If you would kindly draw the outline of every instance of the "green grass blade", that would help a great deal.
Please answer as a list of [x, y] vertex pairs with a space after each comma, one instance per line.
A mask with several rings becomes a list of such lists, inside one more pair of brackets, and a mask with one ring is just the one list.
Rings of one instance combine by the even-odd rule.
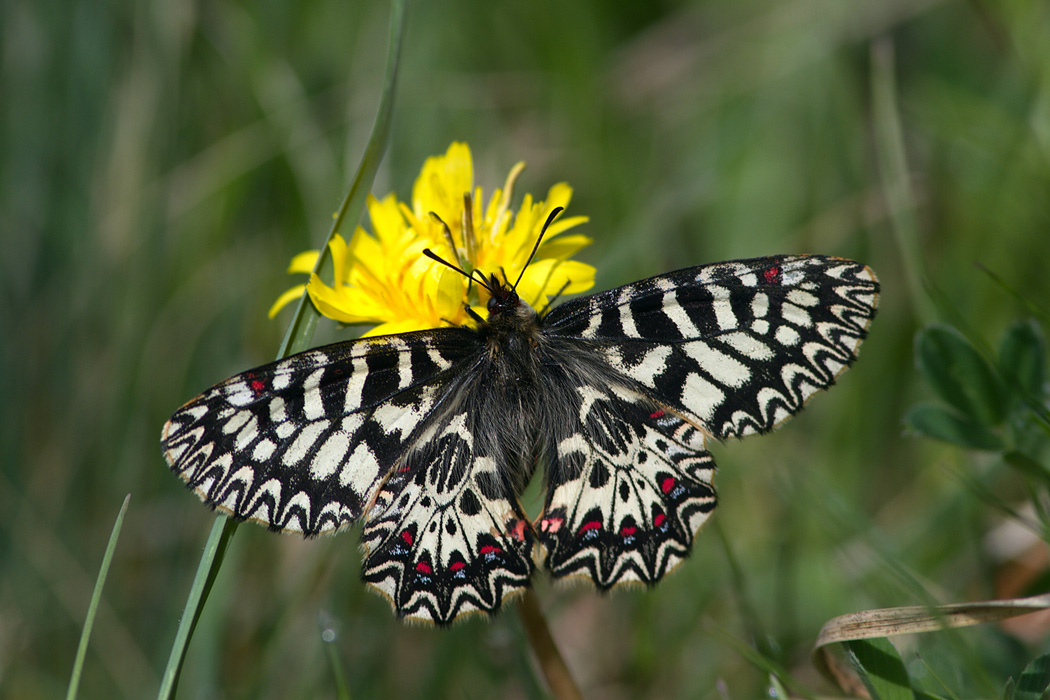
[[1044, 323], [1050, 324], [1050, 312], [1045, 308], [1014, 287], [998, 274], [980, 262], [974, 262], [975, 267], [985, 273], [993, 282], [1027, 309], [1032, 314], [1040, 319]]
[[853, 640], [846, 643], [849, 658], [854, 667], [873, 699], [884, 700], [914, 700], [915, 695], [911, 687], [907, 672], [898, 652], [886, 638], [873, 638], [864, 640]]
[[[366, 200], [388, 142], [393, 109], [404, 24], [405, 10], [405, 0], [394, 0], [392, 7], [386, 74], [373, 128], [359, 167], [322, 247], [313, 271], [323, 278], [331, 266], [328, 244], [345, 223], [355, 227], [363, 212]], [[278, 354], [278, 359], [307, 349], [320, 316], [305, 292], [297, 304], [293, 320], [289, 325]]]
[[793, 678], [790, 671], [765, 654], [760, 650], [735, 636], [712, 620], [705, 620], [702, 627], [726, 647], [731, 649], [747, 662], [777, 680], [790, 691], [793, 695], [815, 700], [816, 695], [806, 687]]
[[747, 578], [742, 569], [723, 526], [720, 521], [716, 521], [712, 526], [714, 532], [718, 537], [728, 565], [728, 574], [732, 583], [731, 588], [743, 626], [759, 654], [770, 659], [774, 658], [774, 650], [769, 642], [769, 637], [754, 604], [753, 597], [747, 584]]
[[[394, 0], [392, 7], [389, 44], [385, 79], [374, 125], [361, 162], [319, 256], [314, 271], [322, 275], [330, 265], [328, 242], [345, 222], [355, 226], [363, 211], [365, 201], [386, 148], [389, 136], [405, 17], [405, 0]], [[162, 679], [157, 699], [166, 700], [173, 697], [192, 634], [222, 562], [225, 551], [237, 524], [223, 516], [219, 516], [213, 527], [198, 567]], [[279, 359], [307, 348], [312, 338], [319, 316], [305, 293], [300, 300], [277, 355]]]
[[174, 697], [180, 673], [191, 638], [223, 559], [230, 540], [238, 524], [221, 514], [216, 519], [206, 544], [189, 594], [172, 648], [161, 682], [158, 698], [165, 699]]
[[319, 623], [322, 641], [332, 673], [336, 692], [337, 700], [351, 700], [351, 695], [349, 687], [336, 644], [338, 637], [337, 631], [330, 621], [327, 613], [322, 613]]
[[929, 297], [925, 292], [923, 273], [924, 266], [918, 240], [918, 229], [914, 213], [915, 207], [897, 99], [893, 40], [887, 36], [874, 41], [871, 46], [873, 123], [875, 147], [881, 183], [889, 210], [894, 234], [904, 265], [903, 271], [912, 301], [914, 311], [919, 319], [927, 320], [934, 317]]
[[72, 670], [70, 681], [66, 696], [67, 700], [73, 700], [77, 695], [78, 690], [89, 640], [105, 583], [130, 499], [130, 493], [125, 498], [114, 523], [95, 584], [82, 631]]

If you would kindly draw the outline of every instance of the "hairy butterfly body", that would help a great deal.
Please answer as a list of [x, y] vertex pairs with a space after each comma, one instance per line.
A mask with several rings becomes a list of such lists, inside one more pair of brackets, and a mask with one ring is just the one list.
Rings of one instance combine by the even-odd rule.
[[[306, 352], [230, 378], [181, 407], [163, 428], [162, 445], [168, 465], [207, 503], [236, 518], [258, 521], [273, 529], [315, 535], [363, 521], [364, 579], [389, 599], [399, 615], [443, 624], [470, 612], [495, 612], [507, 596], [525, 590], [538, 561], [555, 577], [585, 577], [603, 590], [624, 582], [655, 583], [688, 555], [695, 533], [715, 507], [714, 466], [706, 441], [766, 432], [801, 409], [811, 394], [830, 385], [853, 360], [876, 310], [879, 287], [873, 271], [858, 262], [822, 256], [778, 256], [688, 268], [564, 303], [542, 317], [492, 276], [489, 317], [473, 327], [446, 328], [343, 342]], [[534, 523], [526, 517], [518, 498], [539, 464], [545, 469], [546, 494], [543, 512]]]

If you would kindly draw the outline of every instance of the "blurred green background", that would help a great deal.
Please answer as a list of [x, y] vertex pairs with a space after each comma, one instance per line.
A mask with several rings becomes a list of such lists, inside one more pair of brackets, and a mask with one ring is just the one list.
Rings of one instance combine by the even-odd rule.
[[[1020, 559], [988, 536], [1006, 521], [987, 494], [1021, 508], [1029, 493], [996, 459], [905, 435], [900, 417], [930, 391], [914, 372], [913, 335], [925, 321], [950, 320], [988, 344], [1027, 309], [973, 265], [979, 261], [1032, 302], [1046, 305], [1050, 288], [1050, 4], [1035, 1], [823, 0], [636, 2], [411, 2], [391, 143], [373, 191], [407, 197], [423, 159], [462, 139], [474, 149], [477, 183], [492, 191], [517, 159], [529, 162], [517, 190], [541, 196], [558, 180], [576, 188], [569, 214], [586, 214], [595, 243], [580, 256], [598, 267], [598, 290], [689, 264], [777, 253], [816, 252], [862, 259], [879, 273], [885, 293], [858, 366], [776, 435], [716, 447], [721, 506], [688, 562], [651, 592], [623, 591], [608, 596], [536, 582], [555, 636], [588, 697], [756, 697], [768, 680], [727, 638], [755, 647], [816, 693], [831, 691], [810, 667], [808, 652], [823, 622], [837, 615], [873, 607], [972, 600], [1019, 593], [1004, 561]], [[175, 408], [217, 380], [273, 358], [289, 314], [267, 321], [266, 308], [293, 281], [283, 272], [291, 255], [320, 243], [356, 166], [374, 117], [386, 48], [389, 7], [386, 2], [228, 3], [12, 0], [0, 6], [0, 235], [0, 353], [0, 697], [34, 699], [64, 694], [90, 592], [118, 506], [129, 491], [131, 504], [89, 650], [81, 698], [139, 698], [154, 695], [212, 516], [167, 470], [157, 447], [161, 425]], [[334, 647], [355, 697], [543, 697], [516, 614], [466, 622], [446, 632], [402, 625], [360, 582], [357, 532], [311, 542], [241, 527], [194, 639], [180, 688], [182, 698], [336, 697], [319, 625], [338, 631]], [[1028, 625], [943, 634], [911, 669], [987, 696], [1047, 643], [1038, 619]], [[897, 178], [872, 86], [893, 77], [908, 178]], [[915, 262], [937, 295], [931, 304], [908, 275]], [[1045, 567], [1045, 552], [1022, 537], [1008, 540]], [[316, 342], [348, 337], [325, 321]]]

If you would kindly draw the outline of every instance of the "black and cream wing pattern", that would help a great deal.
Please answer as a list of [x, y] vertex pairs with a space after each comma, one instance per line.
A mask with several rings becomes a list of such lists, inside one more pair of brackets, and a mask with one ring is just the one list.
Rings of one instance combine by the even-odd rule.
[[[775, 256], [687, 268], [561, 304], [541, 317], [493, 275], [482, 285], [490, 292], [489, 316], [475, 325], [353, 340], [312, 350], [229, 378], [181, 407], [163, 428], [162, 449], [169, 465], [204, 502], [238, 519], [312, 537], [363, 521], [364, 581], [388, 598], [399, 616], [443, 624], [468, 613], [495, 613], [506, 598], [526, 589], [537, 565], [556, 578], [580, 576], [604, 590], [622, 583], [656, 583], [689, 554], [694, 535], [716, 506], [709, 441], [766, 432], [800, 410], [813, 393], [829, 386], [853, 362], [877, 308], [879, 286], [874, 273], [861, 263], [826, 256]], [[546, 490], [543, 512], [531, 520], [518, 498], [536, 470], [543, 469]]]

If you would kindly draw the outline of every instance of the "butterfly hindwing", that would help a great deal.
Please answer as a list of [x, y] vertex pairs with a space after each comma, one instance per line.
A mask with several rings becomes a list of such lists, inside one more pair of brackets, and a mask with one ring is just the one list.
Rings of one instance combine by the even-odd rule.
[[641, 394], [618, 385], [578, 386], [578, 419], [557, 432], [556, 446], [548, 463], [548, 490], [544, 511], [537, 523], [537, 535], [547, 551], [546, 566], [554, 577], [587, 576], [602, 590], [621, 583], [654, 583], [687, 556], [695, 533], [717, 504], [712, 483], [714, 465], [701, 432]]
[[481, 454], [475, 436], [482, 428], [470, 413], [460, 411], [438, 425], [409, 452], [383, 486], [361, 536], [365, 550], [364, 579], [391, 600], [402, 616], [444, 624], [467, 612], [494, 612], [506, 597], [527, 587], [534, 567], [531, 556], [532, 534], [504, 472], [491, 456]]
[[780, 256], [713, 264], [681, 270], [569, 302], [552, 310], [545, 321], [547, 334], [576, 337], [602, 355], [612, 368], [639, 386], [657, 401], [669, 406], [718, 439], [766, 432], [800, 409], [813, 393], [830, 385], [853, 360], [876, 310], [879, 286], [871, 269], [850, 260], [820, 256]]

